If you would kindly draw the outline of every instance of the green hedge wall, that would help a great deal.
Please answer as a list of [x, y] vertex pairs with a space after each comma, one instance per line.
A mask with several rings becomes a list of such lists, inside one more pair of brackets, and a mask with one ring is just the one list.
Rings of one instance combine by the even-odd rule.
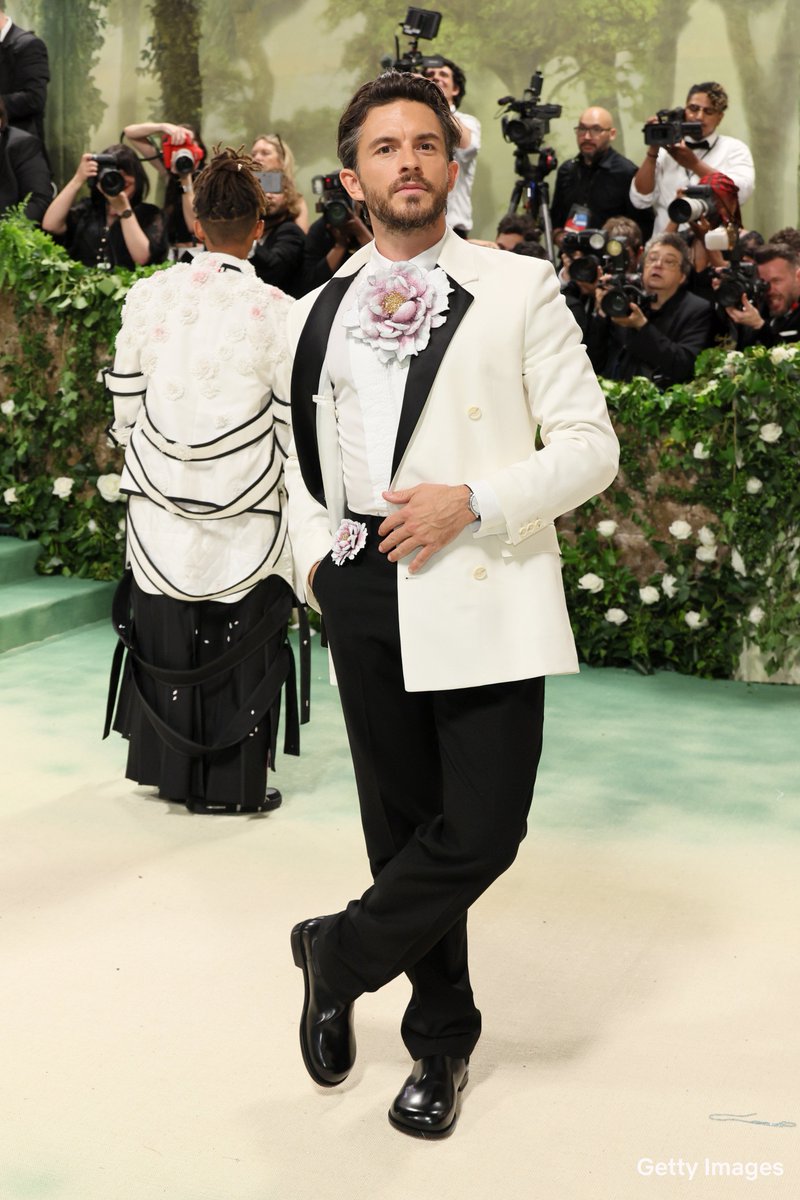
[[[700, 357], [695, 381], [662, 394], [645, 379], [603, 385], [622, 446], [620, 475], [608, 491], [559, 522], [566, 588], [581, 660], [592, 665], [632, 666], [646, 673], [662, 667], [706, 677], [733, 677], [745, 642], [759, 647], [769, 673], [800, 665], [800, 582], [796, 576], [800, 537], [800, 348], [782, 346], [739, 353], [713, 349]], [[116, 497], [121, 455], [108, 447], [104, 431], [110, 416], [97, 368], [110, 361], [122, 300], [133, 279], [150, 271], [106, 273], [80, 266], [21, 217], [0, 220], [0, 521], [5, 532], [42, 542], [39, 570], [107, 580], [120, 575], [124, 540], [124, 504]]]

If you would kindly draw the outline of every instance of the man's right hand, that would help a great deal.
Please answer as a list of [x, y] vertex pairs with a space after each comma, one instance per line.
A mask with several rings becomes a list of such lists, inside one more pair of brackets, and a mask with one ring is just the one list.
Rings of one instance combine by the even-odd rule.
[[729, 306], [725, 310], [734, 324], [748, 327], [758, 331], [766, 325], [764, 319], [744, 292], [741, 298], [742, 307], [738, 309]]

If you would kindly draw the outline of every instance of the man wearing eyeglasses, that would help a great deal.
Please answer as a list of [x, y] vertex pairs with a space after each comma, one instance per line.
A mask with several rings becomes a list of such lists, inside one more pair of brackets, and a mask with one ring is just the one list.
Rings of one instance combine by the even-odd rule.
[[667, 210], [680, 189], [696, 185], [701, 177], [712, 172], [720, 172], [726, 175], [738, 186], [738, 201], [742, 206], [754, 192], [755, 172], [751, 151], [740, 139], [717, 133], [728, 105], [728, 96], [721, 84], [714, 82], [703, 82], [692, 86], [687, 95], [684, 120], [702, 123], [701, 138], [695, 141], [685, 140], [668, 147], [649, 146], [631, 184], [630, 197], [636, 209], [654, 208], [655, 214], [654, 233], [661, 233], [669, 221]]
[[647, 236], [649, 225], [645, 213], [633, 208], [629, 195], [631, 181], [637, 170], [636, 165], [611, 147], [617, 133], [610, 113], [602, 107], [590, 107], [582, 113], [574, 129], [579, 153], [558, 169], [551, 210], [553, 230], [599, 228], [610, 218], [624, 215], [636, 220]]

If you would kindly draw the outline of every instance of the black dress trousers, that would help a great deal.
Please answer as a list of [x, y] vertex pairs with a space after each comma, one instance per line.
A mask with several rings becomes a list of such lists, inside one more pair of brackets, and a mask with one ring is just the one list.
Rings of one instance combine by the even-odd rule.
[[543, 678], [435, 692], [407, 692], [403, 681], [397, 601], [397, 567], [378, 551], [380, 518], [363, 518], [369, 525], [368, 543], [357, 557], [338, 567], [328, 555], [318, 567], [313, 586], [325, 619], [354, 764], [364, 833], [374, 883], [362, 896], [323, 924], [318, 951], [318, 963], [329, 984], [344, 999], [354, 999], [406, 971], [413, 987], [402, 1025], [402, 1037], [414, 1060], [437, 1052], [467, 1058], [480, 1035], [480, 1014], [473, 1000], [467, 961], [467, 909], [513, 861], [525, 832], [541, 749], [544, 687]]

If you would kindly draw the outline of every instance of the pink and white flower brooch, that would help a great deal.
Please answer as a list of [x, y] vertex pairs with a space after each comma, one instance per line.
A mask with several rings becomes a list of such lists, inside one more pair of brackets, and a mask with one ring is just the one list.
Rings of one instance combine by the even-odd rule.
[[345, 518], [341, 522], [335, 534], [331, 554], [332, 558], [336, 566], [342, 566], [346, 561], [354, 559], [366, 544], [367, 536], [367, 527], [365, 523]]
[[353, 337], [363, 341], [374, 349], [383, 364], [395, 359], [401, 363], [408, 357], [417, 354], [427, 346], [431, 329], [444, 324], [452, 288], [444, 271], [439, 266], [427, 272], [410, 262], [397, 262], [385, 267], [366, 268], [364, 277], [357, 285], [355, 306], [346, 314], [345, 323]]

